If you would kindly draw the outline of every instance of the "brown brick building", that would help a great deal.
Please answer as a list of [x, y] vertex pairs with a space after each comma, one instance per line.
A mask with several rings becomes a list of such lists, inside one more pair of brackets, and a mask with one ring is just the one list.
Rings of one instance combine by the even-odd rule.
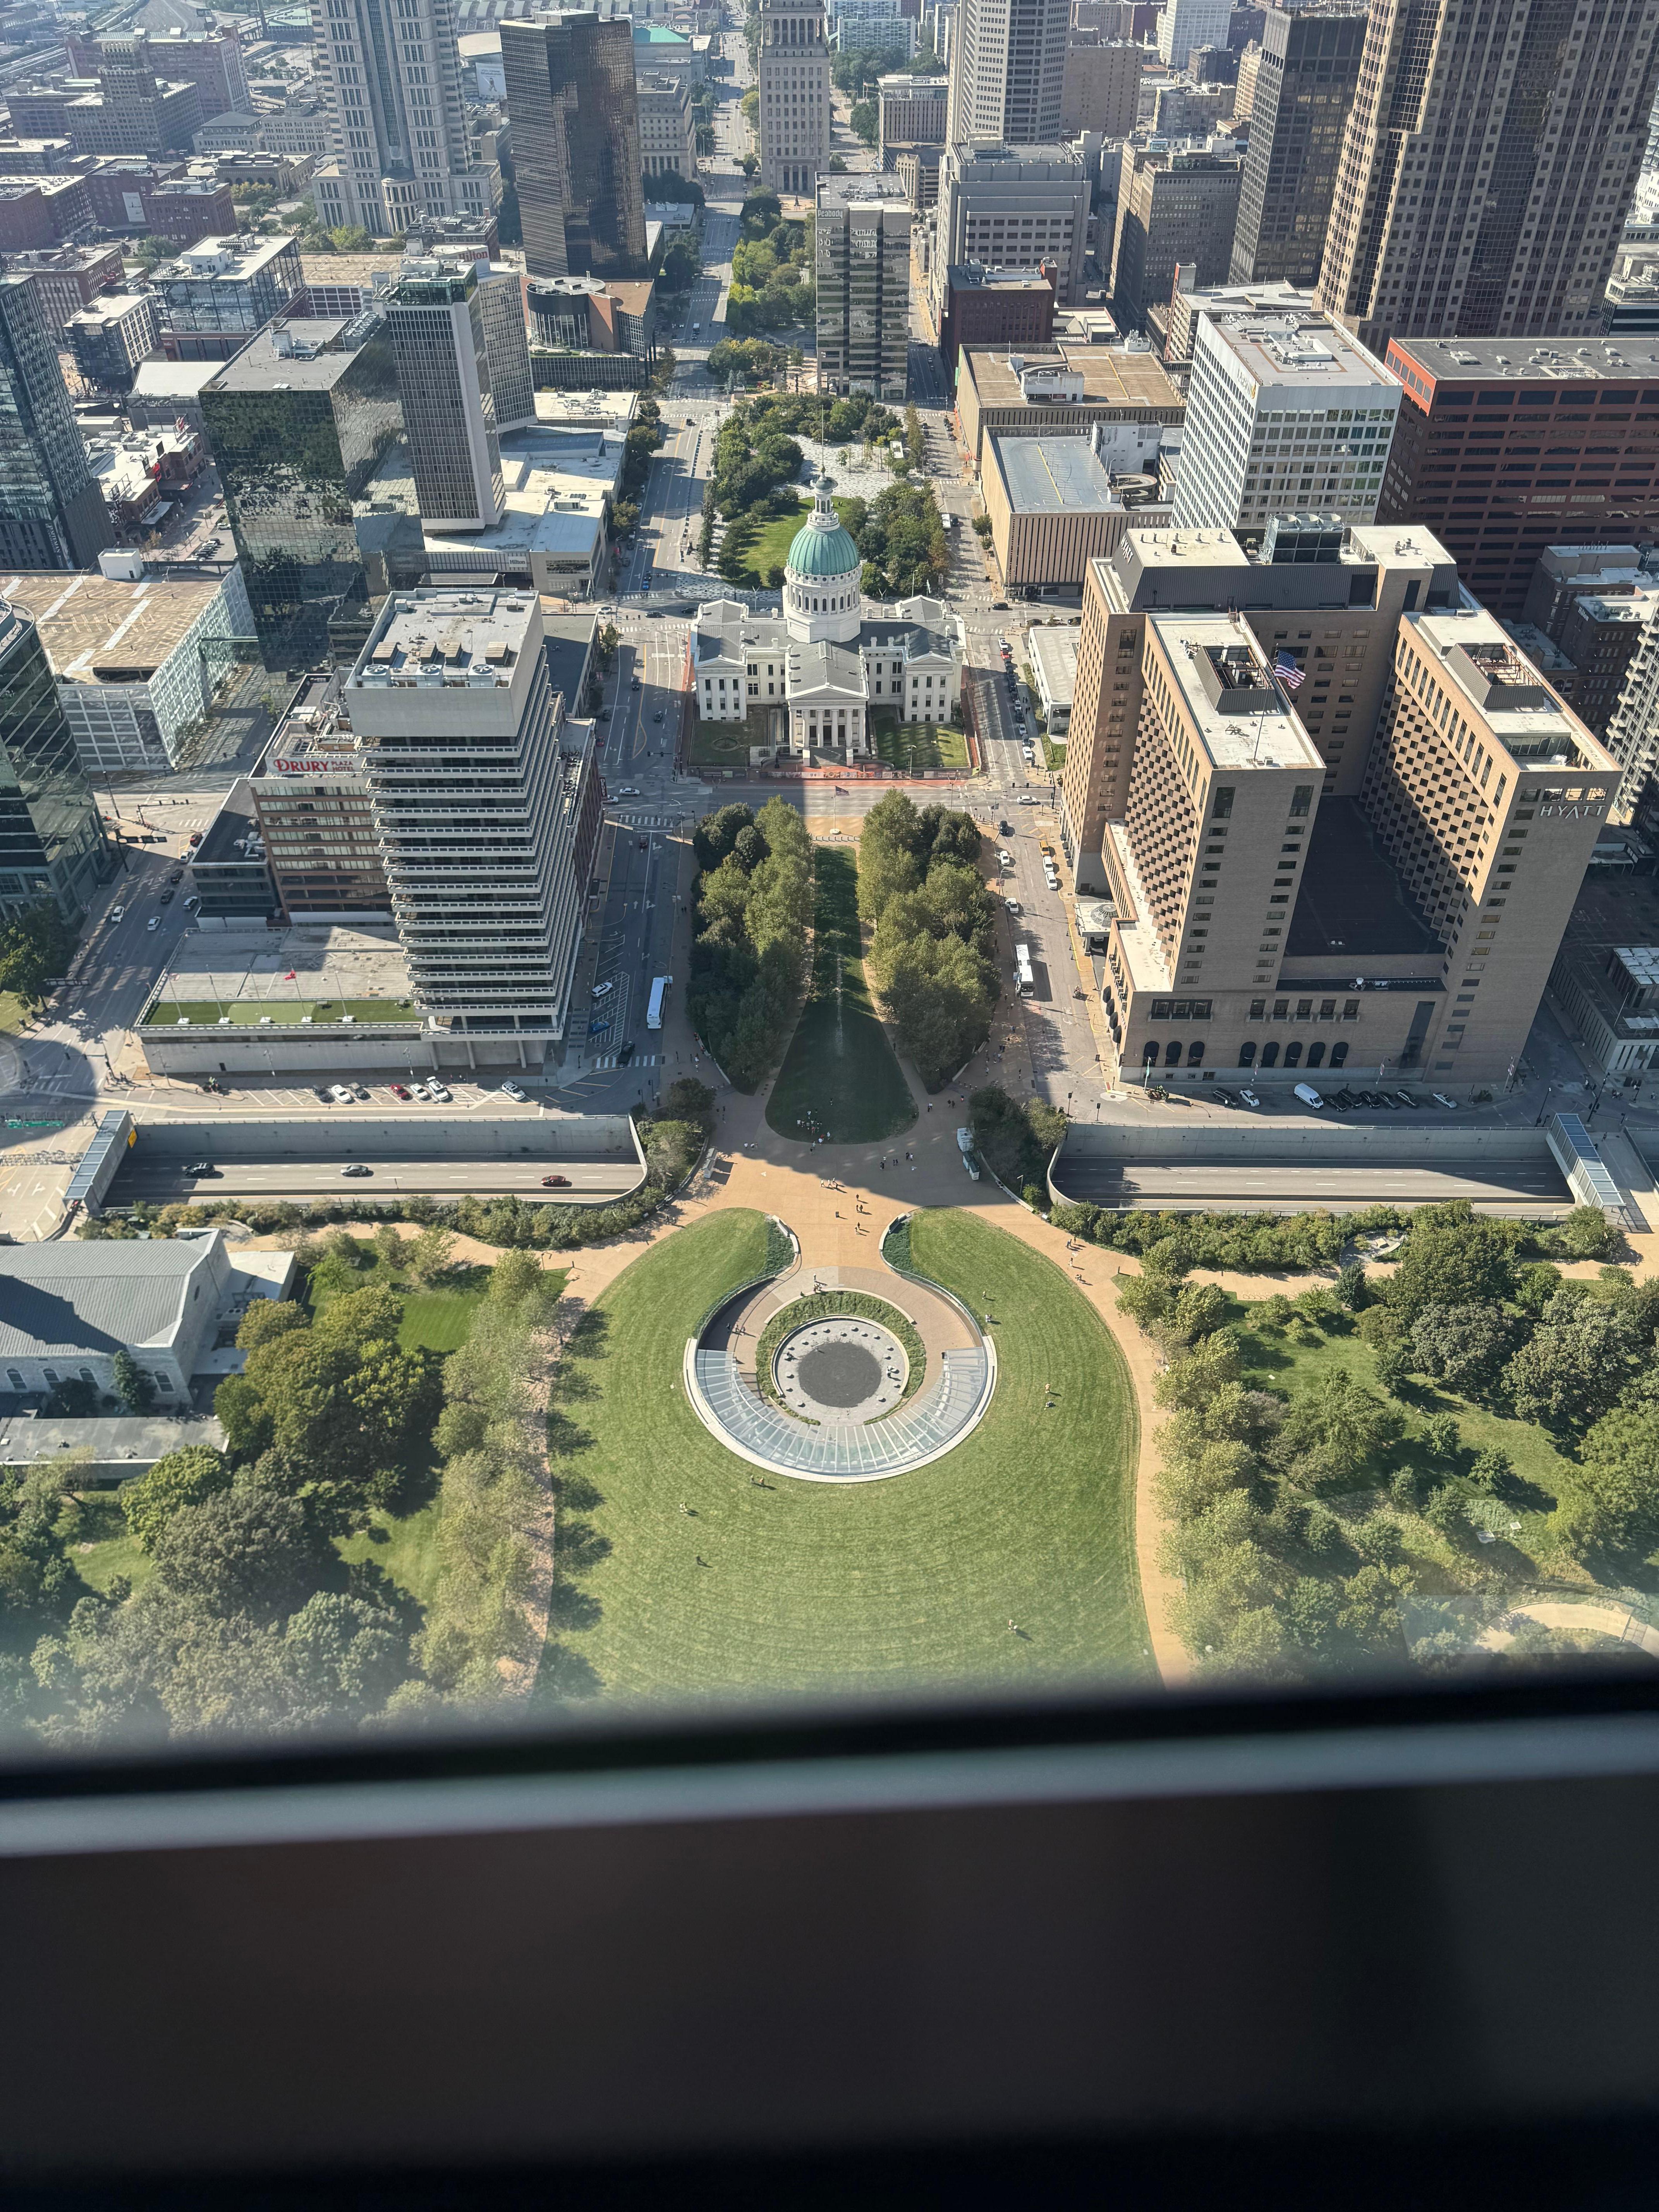
[[947, 275], [939, 345], [948, 374], [954, 377], [957, 359], [963, 348], [1045, 347], [1053, 336], [1059, 276], [1058, 264], [1050, 260], [1034, 269], [994, 269], [975, 263], [951, 266]]
[[1425, 523], [1443, 541], [1474, 594], [1501, 617], [1522, 614], [1535, 564], [1547, 546], [1611, 542], [1637, 544], [1659, 537], [1659, 340], [1413, 339], [1390, 342], [1385, 365], [1401, 382], [1404, 394], [1385, 477], [1378, 518]]

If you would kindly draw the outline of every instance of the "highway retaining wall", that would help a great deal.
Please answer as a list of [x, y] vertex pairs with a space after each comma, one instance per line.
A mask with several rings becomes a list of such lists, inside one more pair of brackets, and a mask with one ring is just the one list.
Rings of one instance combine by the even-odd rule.
[[459, 1115], [417, 1110], [405, 1115], [361, 1115], [342, 1107], [310, 1115], [246, 1117], [225, 1113], [190, 1121], [139, 1113], [137, 1141], [129, 1156], [135, 1164], [209, 1158], [216, 1161], [283, 1162], [488, 1160], [525, 1158], [550, 1162], [592, 1164], [632, 1159], [642, 1178], [646, 1164], [631, 1119], [625, 1115]]

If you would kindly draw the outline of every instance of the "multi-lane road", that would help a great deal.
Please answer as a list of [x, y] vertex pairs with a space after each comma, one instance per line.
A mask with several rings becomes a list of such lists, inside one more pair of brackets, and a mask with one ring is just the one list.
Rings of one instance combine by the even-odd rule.
[[[521, 1162], [497, 1158], [374, 1160], [367, 1175], [345, 1176], [342, 1170], [352, 1156], [343, 1125], [338, 1162], [226, 1162], [209, 1176], [192, 1176], [184, 1166], [163, 1164], [124, 1166], [107, 1199], [110, 1205], [240, 1197], [287, 1199], [349, 1195], [493, 1196], [507, 1193], [573, 1203], [599, 1204], [616, 1200], [636, 1186], [641, 1171], [633, 1161], [549, 1163], [544, 1158]], [[566, 1185], [549, 1187], [545, 1178], [555, 1174], [566, 1177]]]

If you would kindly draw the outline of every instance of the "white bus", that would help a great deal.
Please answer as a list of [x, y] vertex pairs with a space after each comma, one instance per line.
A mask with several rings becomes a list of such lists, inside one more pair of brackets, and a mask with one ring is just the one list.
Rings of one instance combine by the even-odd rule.
[[672, 982], [672, 975], [661, 975], [653, 980], [651, 988], [647, 1017], [647, 1030], [660, 1030], [663, 1024], [663, 1017], [667, 993]]
[[1015, 944], [1016, 981], [1017, 994], [1023, 997], [1034, 995], [1035, 981], [1030, 944], [1023, 940]]

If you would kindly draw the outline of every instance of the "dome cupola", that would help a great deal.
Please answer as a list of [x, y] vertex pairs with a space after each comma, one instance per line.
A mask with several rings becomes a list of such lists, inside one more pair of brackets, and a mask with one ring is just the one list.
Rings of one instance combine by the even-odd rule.
[[862, 561], [855, 543], [836, 512], [832, 498], [834, 480], [822, 473], [814, 486], [814, 510], [792, 542], [787, 561], [783, 599], [785, 617], [792, 635], [804, 641], [833, 641], [848, 642], [858, 637], [860, 620], [860, 585]]

